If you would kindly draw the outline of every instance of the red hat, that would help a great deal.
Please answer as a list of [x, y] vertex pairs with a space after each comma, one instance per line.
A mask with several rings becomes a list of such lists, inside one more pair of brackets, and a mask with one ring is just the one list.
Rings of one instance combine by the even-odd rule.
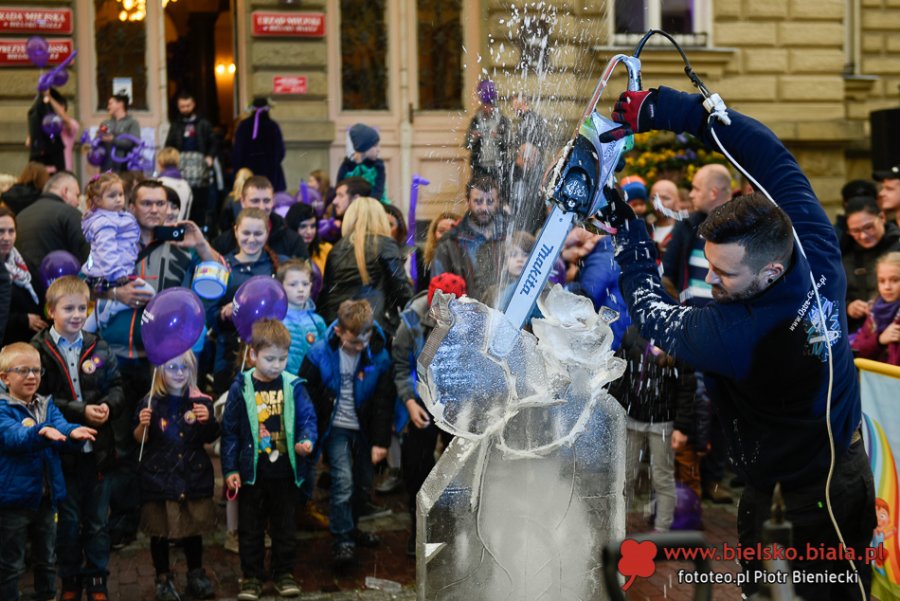
[[429, 306], [431, 305], [434, 294], [436, 290], [440, 290], [446, 294], [455, 294], [457, 298], [467, 294], [467, 286], [465, 280], [461, 277], [455, 274], [447, 272], [434, 277], [430, 280], [427, 297]]

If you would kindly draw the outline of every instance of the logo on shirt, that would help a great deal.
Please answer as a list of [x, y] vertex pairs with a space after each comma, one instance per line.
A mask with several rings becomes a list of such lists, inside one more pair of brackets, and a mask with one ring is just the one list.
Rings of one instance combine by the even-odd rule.
[[102, 365], [102, 361], [98, 356], [94, 355], [92, 358], [88, 359], [83, 362], [81, 367], [83, 372], [87, 374], [92, 374]]
[[30, 417], [26, 417], [26, 418], [22, 420], [22, 426], [26, 428], [30, 428], [35, 426], [36, 424], [35, 420], [34, 419]]
[[807, 338], [807, 353], [812, 356], [817, 357], [823, 362], [828, 362], [828, 348], [836, 343], [841, 333], [838, 308], [834, 302], [820, 295], [822, 310], [820, 315], [818, 304], [810, 306], [804, 325]]
[[185, 412], [183, 417], [185, 422], [189, 425], [193, 425], [197, 420], [196, 414], [190, 409]]
[[312, 345], [316, 341], [316, 337], [315, 333], [310, 332], [306, 334], [306, 340], [308, 344]]

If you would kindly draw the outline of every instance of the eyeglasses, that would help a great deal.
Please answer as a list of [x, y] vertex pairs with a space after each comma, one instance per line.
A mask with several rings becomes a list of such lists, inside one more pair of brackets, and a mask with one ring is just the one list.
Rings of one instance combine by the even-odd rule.
[[170, 363], [165, 366], [166, 371], [172, 374], [179, 373], [186, 373], [190, 372], [191, 368], [189, 365], [183, 364]]
[[45, 373], [45, 368], [29, 367], [15, 367], [7, 370], [6, 369], [7, 373], [15, 373], [23, 377], [28, 377], [28, 375], [43, 376]]
[[853, 236], [859, 236], [863, 234], [870, 235], [874, 234], [876, 231], [877, 221], [871, 221], [859, 228], [849, 228], [848, 233]]

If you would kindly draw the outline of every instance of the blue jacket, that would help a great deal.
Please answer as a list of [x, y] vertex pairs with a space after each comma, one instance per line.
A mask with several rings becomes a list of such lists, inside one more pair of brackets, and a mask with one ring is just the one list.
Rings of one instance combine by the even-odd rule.
[[314, 343], [325, 338], [327, 327], [322, 317], [315, 312], [315, 303], [309, 299], [304, 309], [296, 309], [289, 307], [283, 322], [291, 336], [291, 343], [286, 371], [291, 374], [297, 375], [303, 359]]
[[[255, 484], [259, 452], [259, 422], [252, 380], [255, 369], [241, 373], [229, 390], [223, 415], [221, 449], [222, 471], [225, 477], [233, 473], [239, 473], [243, 484]], [[294, 450], [295, 443], [307, 440], [315, 444], [317, 437], [315, 414], [302, 379], [283, 372], [284, 408], [283, 421], [288, 455], [295, 477], [295, 483], [298, 487], [302, 484], [304, 471], [300, 469], [300, 462]]]
[[[214, 473], [212, 464], [203, 445], [214, 442], [219, 435], [219, 427], [214, 416], [211, 399], [197, 390], [193, 390], [186, 396], [156, 395], [151, 399], [153, 412], [143, 456], [139, 469], [142, 501], [201, 499], [213, 497], [214, 489]], [[211, 418], [204, 424], [197, 422], [191, 410], [194, 403], [206, 405]], [[147, 396], [137, 404], [133, 426], [138, 426], [140, 411], [147, 407]]]
[[[391, 358], [387, 350], [386, 339], [380, 327], [375, 324], [370, 344], [361, 354], [357, 369], [357, 376], [354, 380], [354, 399], [357, 416], [362, 431], [370, 445], [388, 448], [390, 444], [392, 411], [395, 403], [396, 391], [393, 380]], [[315, 408], [321, 440], [326, 440], [331, 428], [340, 391], [340, 339], [334, 331], [337, 321], [330, 325], [325, 339], [316, 343], [310, 350], [300, 367], [300, 376], [306, 380], [306, 385]]]
[[577, 282], [580, 287], [580, 291], [591, 299], [597, 312], [604, 306], [617, 311], [620, 317], [609, 325], [614, 335], [612, 349], [618, 351], [626, 331], [631, 323], [624, 300], [618, 283], [620, 270], [614, 259], [614, 245], [611, 237], [605, 235], [598, 242], [592, 251], [583, 259]]
[[0, 507], [13, 509], [39, 506], [43, 495], [45, 474], [50, 487], [51, 501], [55, 507], [67, 494], [58, 449], [64, 446], [81, 446], [76, 443], [52, 443], [38, 434], [44, 426], [53, 427], [68, 437], [77, 426], [66, 421], [50, 397], [37, 396], [38, 411], [32, 411], [21, 402], [12, 398], [7, 392], [0, 394], [0, 484]]
[[[845, 451], [861, 417], [859, 386], [847, 336], [845, 300], [846, 282], [838, 241], [826, 214], [794, 157], [768, 128], [748, 117], [730, 110], [730, 126], [715, 124], [715, 130], [726, 149], [767, 190], [790, 217], [808, 257], [804, 257], [795, 243], [791, 261], [780, 278], [759, 294], [743, 301], [695, 307], [682, 307], [662, 289], [656, 261], [656, 250], [643, 225], [633, 222], [619, 231], [617, 259], [622, 269], [621, 285], [633, 320], [640, 324], [642, 336], [705, 374], [726, 431], [732, 459], [749, 484], [761, 490], [769, 490], [779, 481], [786, 490], [819, 482], [826, 476], [830, 456], [825, 422], [829, 378], [826, 343], [812, 324], [820, 322], [810, 275], [814, 274], [822, 301], [833, 357], [834, 372], [831, 417], [837, 455]], [[692, 133], [713, 147], [701, 97], [660, 87], [653, 128]]]

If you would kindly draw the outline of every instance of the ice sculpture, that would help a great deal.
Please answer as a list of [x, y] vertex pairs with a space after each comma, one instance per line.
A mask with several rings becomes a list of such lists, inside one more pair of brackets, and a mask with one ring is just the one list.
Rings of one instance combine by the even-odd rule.
[[601, 576], [601, 549], [608, 540], [625, 537], [624, 475], [625, 412], [603, 387], [624, 372], [624, 361], [612, 356], [612, 331], [587, 300], [555, 287], [538, 302], [544, 318], [532, 321], [535, 335], [515, 330], [501, 313], [469, 298], [458, 299], [436, 293], [432, 308], [438, 321], [419, 359], [419, 392], [439, 427], [456, 436], [422, 487], [417, 499], [417, 587], [419, 600], [565, 601], [606, 599]]

